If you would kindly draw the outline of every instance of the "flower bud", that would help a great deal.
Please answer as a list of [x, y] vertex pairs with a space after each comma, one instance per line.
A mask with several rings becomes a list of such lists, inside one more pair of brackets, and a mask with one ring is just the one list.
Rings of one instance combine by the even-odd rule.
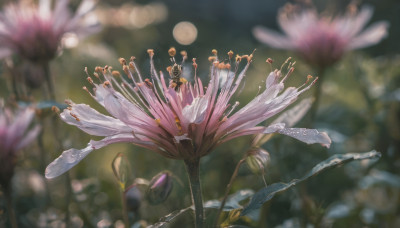
[[269, 154], [266, 150], [259, 148], [253, 148], [247, 152], [248, 154], [247, 159], [246, 157], [246, 162], [252, 172], [257, 174], [262, 173], [264, 173], [264, 171], [270, 160], [270, 156]]
[[125, 191], [125, 187], [132, 177], [131, 174], [131, 169], [130, 164], [126, 156], [122, 153], [118, 153], [112, 162], [112, 168], [115, 176], [119, 184], [122, 191]]
[[146, 192], [146, 197], [149, 202], [154, 205], [164, 202], [168, 197], [171, 192], [173, 185], [172, 178], [170, 173], [165, 171], [158, 174], [154, 177], [152, 179], [149, 184], [148, 188]]

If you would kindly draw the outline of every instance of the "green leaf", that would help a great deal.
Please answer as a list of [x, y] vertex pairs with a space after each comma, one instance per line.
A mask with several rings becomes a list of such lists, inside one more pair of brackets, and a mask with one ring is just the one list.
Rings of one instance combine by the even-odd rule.
[[226, 228], [250, 228], [250, 227], [242, 225], [230, 225], [232, 226], [223, 227]]
[[[230, 195], [224, 207], [224, 211], [231, 211], [235, 209], [241, 209], [242, 207], [239, 203], [240, 201], [245, 200], [252, 196], [254, 193], [254, 191], [250, 189], [244, 189], [246, 190], [241, 190], [232, 195]], [[190, 206], [190, 207], [175, 211], [159, 219], [157, 223], [147, 227], [148, 228], [159, 228], [169, 224], [172, 220], [189, 210], [194, 210], [194, 206]], [[221, 202], [217, 200], [210, 200], [204, 203], [204, 208], [207, 209], [219, 209]]]
[[54, 106], [60, 109], [61, 111], [68, 107], [68, 105], [66, 104], [59, 103], [55, 101], [51, 100], [45, 100], [37, 103], [33, 103], [29, 102], [19, 101], [18, 104], [19, 107], [27, 107], [33, 105], [34, 105], [36, 109], [44, 111], [48, 111], [47, 110], [51, 111], [52, 107]]
[[68, 105], [66, 104], [59, 103], [55, 101], [49, 100], [47, 101], [43, 101], [39, 102], [36, 104], [36, 108], [38, 109], [47, 110], [45, 109], [51, 110], [53, 106], [54, 106], [60, 109], [61, 111], [68, 107]]
[[374, 169], [369, 173], [369, 175], [364, 177], [359, 183], [359, 185], [362, 189], [366, 189], [375, 186], [379, 185], [380, 186], [391, 186], [389, 187], [400, 189], [400, 176], [384, 171], [375, 169]]
[[180, 215], [184, 213], [190, 209], [194, 209], [192, 207], [188, 207], [180, 210], [175, 211], [159, 219], [159, 220], [160, 221], [155, 224], [149, 226], [146, 228], [159, 228], [163, 227], [167, 225], [174, 219]]
[[328, 169], [333, 168], [351, 161], [356, 160], [379, 158], [381, 155], [380, 153], [373, 150], [374, 151], [363, 153], [356, 153], [340, 154], [334, 155], [322, 162], [318, 164], [309, 172], [301, 178], [293, 180], [288, 183], [275, 183], [266, 187], [255, 193], [247, 206], [243, 210], [240, 215], [243, 216], [254, 210], [260, 208], [263, 204], [271, 199], [278, 193], [285, 191], [291, 187], [301, 182], [306, 180], [311, 177], [318, 174], [323, 171]]
[[[242, 201], [247, 199], [254, 195], [254, 191], [250, 189], [245, 189], [237, 192], [229, 196], [224, 206], [223, 211], [229, 211], [242, 208], [242, 207], [239, 203]], [[218, 200], [210, 200], [204, 203], [204, 208], [210, 208], [219, 209], [221, 202]]]
[[[241, 209], [242, 207], [239, 203], [244, 200], [248, 199], [249, 197], [253, 196], [248, 205], [243, 210], [240, 215], [241, 216], [245, 215], [254, 210], [261, 208], [262, 204], [273, 198], [276, 193], [280, 193], [297, 184], [327, 169], [341, 165], [351, 161], [356, 160], [379, 158], [381, 154], [375, 151], [364, 153], [353, 153], [333, 155], [333, 156], [315, 166], [314, 168], [300, 179], [295, 179], [288, 183], [274, 183], [254, 194], [253, 190], [249, 189], [241, 190], [231, 195], [228, 199], [223, 209], [225, 211], [229, 211]], [[163, 217], [155, 224], [147, 227], [149, 228], [159, 228], [167, 225], [177, 217], [189, 210], [194, 210], [193, 206], [175, 211]], [[204, 209], [219, 209], [221, 201], [217, 200], [211, 200], [204, 203]], [[242, 227], [240, 226], [229, 226], [232, 227]]]

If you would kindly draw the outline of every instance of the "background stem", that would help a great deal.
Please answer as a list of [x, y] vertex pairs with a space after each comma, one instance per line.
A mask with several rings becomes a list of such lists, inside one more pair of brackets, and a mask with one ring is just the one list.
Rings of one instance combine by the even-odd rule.
[[314, 93], [313, 95], [315, 99], [310, 110], [310, 124], [311, 126], [314, 125], [314, 124], [320, 101], [320, 98], [322, 94], [323, 81], [324, 81], [325, 68], [320, 68], [317, 73], [318, 78], [318, 82], [317, 83], [314, 87]]
[[12, 191], [11, 186], [11, 182], [7, 187], [3, 188], [5, 189], [5, 195], [7, 207], [10, 223], [12, 228], [16, 228], [18, 227], [15, 212], [13, 208]]
[[70, 223], [70, 214], [69, 207], [72, 194], [73, 193], [71, 180], [69, 171], [67, 172], [65, 176], [65, 185], [67, 186], [67, 190], [65, 198], [65, 204], [66, 202], [65, 209], [65, 219], [66, 227], [69, 227]]
[[234, 171], [229, 182], [227, 186], [223, 200], [222, 199], [221, 205], [216, 215], [216, 218], [215, 227], [218, 227], [219, 223], [218, 225], [219, 218], [225, 204], [229, 193], [232, 187], [232, 184], [236, 177], [238, 173], [239, 169], [241, 165], [245, 160], [245, 158], [247, 155], [246, 153], [245, 157], [240, 160], [236, 166]]
[[119, 191], [121, 192], [121, 196], [122, 212], [123, 219], [125, 226], [125, 227], [129, 228], [130, 226], [128, 214], [127, 208], [127, 204], [125, 196], [125, 192], [127, 192], [123, 190]]
[[200, 159], [196, 159], [194, 160], [185, 160], [186, 170], [187, 171], [189, 180], [192, 199], [195, 209], [195, 227], [198, 228], [203, 228], [204, 226], [204, 212], [203, 205], [202, 194], [199, 175], [199, 169]]
[[49, 97], [50, 99], [55, 101], [56, 96], [55, 95], [54, 87], [53, 83], [53, 79], [50, 72], [50, 66], [48, 61], [47, 61], [43, 63], [43, 67], [45, 79], [46, 80], [49, 93]]

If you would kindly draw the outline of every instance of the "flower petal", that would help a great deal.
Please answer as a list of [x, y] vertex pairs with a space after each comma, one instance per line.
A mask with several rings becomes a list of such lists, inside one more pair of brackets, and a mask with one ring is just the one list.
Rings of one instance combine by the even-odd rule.
[[323, 132], [319, 132], [319, 131], [315, 129], [297, 128], [285, 128], [281, 130], [278, 130], [277, 133], [283, 134], [292, 137], [308, 144], [320, 143], [322, 145], [328, 148], [330, 147], [331, 141], [331, 140], [327, 134], [327, 133]]
[[384, 21], [380, 22], [377, 22], [370, 26], [363, 32], [357, 36], [352, 39], [347, 48], [351, 50], [365, 47], [370, 46], [376, 44], [381, 41], [381, 40], [387, 36], [388, 32], [389, 23]]
[[75, 17], [81, 17], [88, 13], [89, 12], [91, 12], [94, 8], [96, 4], [96, 1], [92, 0], [83, 0], [80, 4], [77, 10], [76, 11]]
[[0, 59], [6, 58], [7, 57], [11, 55], [12, 53], [12, 52], [9, 48], [5, 47], [0, 47]]
[[36, 126], [36, 127], [29, 131], [22, 140], [18, 143], [16, 147], [16, 151], [17, 151], [23, 148], [32, 142], [36, 137], [39, 133], [41, 129], [41, 127], [40, 126]]
[[71, 12], [69, 11], [68, 4], [69, 1], [67, 0], [57, 0], [53, 11], [53, 16], [54, 20], [52, 24], [54, 30], [57, 31], [61, 29], [65, 29], [63, 27], [66, 25], [71, 18]]
[[60, 156], [47, 166], [46, 170], [45, 171], [45, 176], [47, 179], [51, 179], [59, 176], [63, 174], [80, 162], [81, 160], [94, 150], [94, 149], [90, 143], [89, 143], [87, 147], [83, 149], [79, 150], [80, 149], [70, 149], [63, 152], [61, 156]]
[[104, 99], [104, 106], [107, 111], [112, 115], [130, 127], [136, 132], [142, 132], [140, 133], [151, 132], [159, 132], [160, 130], [157, 125], [156, 121], [153, 119], [137, 105], [132, 103], [119, 93], [117, 92], [112, 93], [108, 94]]
[[46, 19], [50, 17], [51, 15], [51, 1], [49, 0], [39, 0], [39, 12], [41, 17]]
[[298, 41], [298, 39], [302, 37], [306, 34], [308, 37], [309, 33], [307, 32], [314, 28], [319, 22], [319, 18], [318, 14], [316, 10], [310, 9], [305, 9], [300, 12], [296, 13], [290, 13], [289, 16], [287, 12], [281, 11], [279, 12], [277, 20], [278, 23], [283, 32], [293, 41]]
[[281, 114], [278, 118], [273, 121], [273, 123], [285, 123], [285, 126], [291, 127], [295, 125], [307, 112], [310, 108], [313, 102], [313, 98], [306, 98], [308, 99], [304, 99], [298, 103], [298, 104]]
[[196, 97], [190, 105], [185, 106], [182, 111], [183, 116], [186, 122], [199, 124], [204, 121], [206, 115], [206, 111], [208, 106], [208, 99], [205, 97]]
[[110, 144], [122, 142], [128, 142], [136, 144], [145, 147], [146, 145], [150, 146], [155, 145], [151, 142], [145, 141], [141, 139], [135, 137], [131, 134], [120, 134], [107, 137], [99, 141], [95, 141], [91, 140], [85, 148], [81, 149], [70, 149], [63, 152], [60, 156], [47, 166], [45, 173], [46, 178], [51, 179], [59, 176], [66, 172], [76, 165], [84, 158], [95, 149], [99, 149]]
[[239, 130], [228, 134], [224, 139], [219, 142], [219, 144], [221, 144], [228, 141], [241, 136], [248, 135], [263, 134], [267, 134], [274, 133], [280, 130], [284, 129], [285, 125], [284, 123], [276, 123], [278, 124], [274, 124], [267, 127], [255, 126], [257, 127], [248, 128]]
[[175, 141], [178, 143], [180, 143], [180, 141], [185, 140], [191, 140], [191, 138], [189, 138], [187, 133], [183, 134], [185, 135], [175, 136], [174, 137]]
[[7, 138], [6, 142], [10, 143], [14, 142], [15, 139], [20, 139], [24, 134], [27, 129], [31, 123], [32, 119], [34, 116], [34, 109], [32, 108], [26, 108], [18, 113], [17, 117], [15, 118], [13, 122], [10, 126], [8, 130]]
[[283, 123], [275, 123], [277, 124], [268, 125], [270, 126], [266, 127], [262, 133], [267, 134], [274, 133], [278, 131], [283, 130], [285, 128], [285, 124]]
[[369, 6], [365, 6], [364, 5], [357, 15], [347, 15], [343, 17], [339, 17], [335, 18], [335, 23], [337, 31], [344, 36], [349, 38], [353, 37], [361, 31], [365, 26], [372, 16], [373, 12], [373, 8]]
[[92, 108], [88, 105], [84, 104], [73, 104], [69, 109], [65, 109], [60, 115], [61, 119], [67, 123], [76, 126], [85, 132], [92, 135], [101, 136], [108, 136], [123, 133], [132, 132], [132, 129], [119, 120], [102, 114]]
[[256, 26], [253, 30], [253, 34], [257, 40], [258, 39], [261, 42], [267, 44], [272, 47], [276, 48], [285, 49], [289, 49], [289, 50], [294, 48], [294, 46], [290, 39], [272, 30], [260, 26]]

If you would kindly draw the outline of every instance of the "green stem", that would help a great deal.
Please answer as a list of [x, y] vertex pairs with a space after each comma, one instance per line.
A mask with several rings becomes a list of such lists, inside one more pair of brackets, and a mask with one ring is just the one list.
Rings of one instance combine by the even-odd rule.
[[121, 193], [121, 198], [122, 210], [122, 214], [125, 226], [125, 227], [129, 228], [130, 226], [127, 208], [127, 202], [125, 196], [125, 192], [127, 192], [122, 190], [120, 191]]
[[320, 97], [322, 96], [322, 92], [323, 82], [325, 77], [324, 76], [325, 72], [325, 68], [320, 68], [317, 73], [318, 73], [318, 81], [316, 85], [314, 87], [314, 99], [315, 99], [310, 110], [310, 122], [312, 126], [314, 123], [318, 109], [320, 101]]
[[[41, 130], [37, 137], [39, 149], [40, 149], [40, 172], [43, 173], [44, 173], [46, 168], [47, 163], [46, 154], [47, 156], [46, 150], [44, 144], [44, 130]], [[44, 202], [44, 205], [47, 207], [51, 200], [50, 194], [50, 190], [48, 182], [46, 180], [45, 184], [46, 194]], [[44, 121], [40, 121], [41, 125], [43, 126], [45, 125]]]
[[17, 101], [21, 100], [20, 99], [20, 96], [18, 91], [17, 84], [18, 84], [16, 80], [17, 75], [11, 75], [12, 86], [13, 92]]
[[[86, 212], [81, 209], [80, 204], [76, 198], [74, 194], [71, 194], [71, 199], [77, 206], [77, 213], [79, 216], [83, 221], [84, 227], [91, 228], [95, 228], [91, 221], [86, 214]], [[67, 183], [70, 189], [69, 191], [72, 192], [72, 186], [70, 182], [69, 183], [69, 184]], [[69, 180], [71, 179], [69, 178], [68, 178]]]
[[367, 113], [370, 114], [369, 117], [372, 121], [375, 112], [374, 111], [374, 103], [375, 103], [373, 99], [370, 95], [368, 89], [369, 86], [368, 83], [367, 79], [365, 78], [363, 73], [362, 70], [359, 65], [356, 62], [351, 65], [355, 66], [353, 68], [353, 72], [357, 81], [358, 86], [359, 84], [360, 90], [364, 98], [368, 109], [369, 109]]
[[228, 195], [231, 190], [233, 182], [237, 176], [240, 166], [245, 162], [247, 154], [245, 154], [245, 156], [238, 162], [229, 182], [226, 189], [225, 194], [218, 211], [216, 215], [216, 219], [214, 228], [215, 227], [218, 227], [219, 224], [218, 223], [220, 215], [222, 212], [223, 208], [225, 205]]
[[199, 175], [199, 169], [200, 159], [198, 158], [199, 159], [189, 160], [184, 160], [186, 166], [186, 170], [188, 174], [188, 178], [189, 180], [192, 199], [194, 205], [195, 211], [194, 209], [195, 215], [195, 228], [203, 228], [204, 226], [204, 212], [203, 205], [202, 194]]
[[[66, 189], [65, 202], [65, 219], [66, 227], [70, 227], [70, 220], [71, 214], [69, 210], [69, 206], [71, 202], [74, 198], [72, 187], [71, 177], [69, 172], [68, 171], [65, 175], [65, 185]], [[55, 151], [62, 151], [63, 149], [62, 141], [58, 131], [59, 128], [57, 119], [54, 115], [54, 117], [50, 117], [51, 119], [53, 134], [55, 142]], [[79, 202], [78, 204], [78, 208], [79, 206]], [[48, 68], [48, 63], [47, 66]]]
[[9, 185], [5, 187], [5, 195], [7, 206], [8, 213], [10, 222], [12, 228], [16, 228], [18, 227], [15, 212], [13, 208], [12, 194], [11, 183]]
[[70, 227], [70, 214], [69, 207], [72, 196], [72, 185], [71, 181], [70, 174], [68, 171], [65, 176], [66, 180], [67, 190], [65, 198], [66, 202], [65, 209], [65, 214], [66, 212], [65, 219], [66, 227]]
[[43, 63], [43, 66], [45, 79], [47, 83], [48, 90], [50, 99], [53, 100], [55, 100], [56, 97], [55, 94], [53, 82], [53, 79], [50, 72], [50, 66], [48, 61], [47, 61]]

